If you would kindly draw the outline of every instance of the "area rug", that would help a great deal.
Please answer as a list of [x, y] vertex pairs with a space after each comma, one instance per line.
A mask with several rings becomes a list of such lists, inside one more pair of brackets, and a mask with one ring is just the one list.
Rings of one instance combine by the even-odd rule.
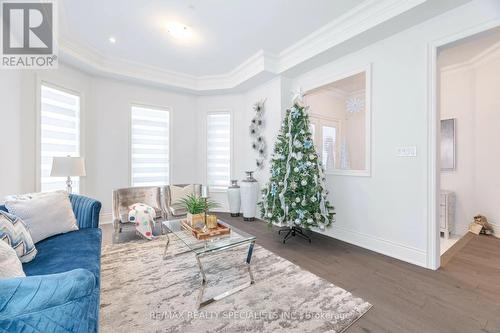
[[[197, 310], [197, 302], [201, 281], [201, 277], [194, 254], [189, 252], [163, 259], [166, 236], [148, 242], [140, 241], [111, 245], [104, 248], [102, 258], [100, 323], [102, 332], [294, 332], [343, 332], [372, 306], [363, 300], [259, 246], [255, 247], [252, 264], [256, 284]], [[204, 299], [213, 296], [247, 282], [249, 278], [244, 262], [247, 251], [246, 246], [202, 258], [209, 283], [206, 289]], [[169, 248], [169, 255], [186, 251], [180, 241], [172, 241]]]

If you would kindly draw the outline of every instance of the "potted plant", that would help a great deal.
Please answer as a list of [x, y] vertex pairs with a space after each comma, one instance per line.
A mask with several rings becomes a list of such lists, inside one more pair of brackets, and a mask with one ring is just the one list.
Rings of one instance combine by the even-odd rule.
[[197, 196], [193, 194], [190, 194], [180, 200], [179, 203], [186, 208], [187, 212], [187, 222], [193, 227], [197, 227], [198, 223], [204, 225], [205, 211], [215, 208], [220, 206], [214, 201]]

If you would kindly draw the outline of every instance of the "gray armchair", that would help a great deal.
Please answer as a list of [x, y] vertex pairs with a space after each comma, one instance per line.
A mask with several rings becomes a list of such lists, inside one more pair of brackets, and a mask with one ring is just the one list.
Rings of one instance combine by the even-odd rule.
[[168, 218], [180, 218], [186, 216], [187, 212], [183, 206], [178, 203], [180, 199], [184, 197], [189, 194], [201, 195], [201, 184], [176, 184], [172, 185], [163, 187], [163, 194], [164, 198], [163, 203], [163, 209], [166, 213]]
[[118, 236], [122, 231], [122, 227], [126, 225], [133, 225], [128, 221], [129, 206], [130, 206], [136, 203], [143, 203], [155, 208], [156, 218], [163, 218], [166, 216], [162, 202], [162, 187], [156, 186], [148, 186], [146, 187], [136, 187], [124, 188], [113, 190], [113, 196], [112, 200], [113, 208], [112, 215], [113, 213], [113, 221], [115, 232], [115, 241], [118, 240]]

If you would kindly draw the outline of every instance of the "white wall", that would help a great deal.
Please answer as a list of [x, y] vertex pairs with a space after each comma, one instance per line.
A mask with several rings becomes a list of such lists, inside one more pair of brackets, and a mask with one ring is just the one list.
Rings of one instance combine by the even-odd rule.
[[[255, 162], [257, 155], [251, 148], [251, 138], [249, 132], [249, 127], [254, 114], [253, 106], [257, 101], [265, 99], [265, 117], [264, 134], [268, 147], [268, 152], [264, 168], [255, 172], [254, 176], [262, 187], [269, 178], [269, 159], [274, 147], [274, 142], [281, 124], [281, 113], [282, 109], [281, 98], [282, 80], [277, 78], [242, 94], [232, 94], [197, 97], [197, 108], [199, 116], [199, 138], [198, 145], [201, 149], [200, 157], [202, 158], [199, 171], [201, 181], [206, 184], [206, 113], [210, 111], [226, 110], [231, 112], [233, 125], [233, 161], [231, 178], [241, 180], [245, 178], [245, 171], [257, 170]], [[212, 198], [221, 204], [221, 210], [228, 210], [227, 196], [226, 192], [211, 192]]]
[[[428, 44], [500, 17], [500, 8], [495, 1], [475, 1], [470, 3], [365, 48], [300, 76], [294, 80], [294, 86], [310, 86], [327, 83], [329, 77], [334, 77], [372, 63], [372, 133], [371, 137], [372, 151], [372, 177], [328, 176], [328, 187], [331, 193], [330, 198], [336, 207], [337, 221], [325, 234], [422, 266], [427, 266], [427, 233], [428, 173], [427, 129]], [[417, 146], [417, 156], [412, 158], [396, 157], [397, 146]]]
[[477, 67], [476, 84], [476, 96], [477, 114], [475, 124], [476, 138], [475, 142], [476, 182], [476, 211], [486, 216], [492, 223], [496, 225], [496, 231], [500, 232], [500, 175], [499, 171], [500, 161], [500, 133], [499, 129], [500, 119], [500, 96], [499, 92], [500, 82], [500, 54], [497, 54], [494, 59]]
[[440, 76], [440, 111], [441, 119], [447, 119], [456, 118], [456, 171], [441, 171], [441, 189], [455, 192], [455, 226], [452, 232], [459, 235], [463, 235], [476, 212], [475, 201], [475, 118], [476, 111], [475, 102], [475, 74], [473, 70], [469, 69], [463, 71], [444, 73]]
[[12, 193], [18, 192], [22, 187], [22, 154], [23, 148], [21, 142], [21, 90], [22, 73], [17, 71], [4, 71], [0, 76], [0, 100], [2, 104], [0, 108], [0, 149], [3, 157], [0, 163], [0, 197]]
[[130, 108], [133, 103], [171, 108], [172, 149], [171, 153], [172, 165], [170, 178], [172, 183], [198, 182], [197, 122], [196, 103], [194, 96], [139, 86], [118, 81], [94, 77], [69, 67], [62, 65], [57, 70], [30, 72], [3, 71], [0, 77], [2, 103], [1, 114], [2, 124], [7, 125], [0, 135], [2, 150], [8, 151], [11, 164], [1, 163], [0, 176], [0, 197], [4, 195], [37, 191], [36, 158], [37, 152], [37, 119], [39, 84], [45, 82], [71, 90], [81, 95], [81, 155], [86, 158], [87, 176], [81, 180], [81, 192], [98, 199], [103, 203], [102, 213], [105, 219], [109, 221], [111, 210], [111, 190], [116, 188], [129, 186], [129, 130]]
[[94, 78], [91, 85], [91, 99], [88, 109], [87, 123], [92, 125], [88, 127], [87, 135], [87, 165], [86, 194], [99, 199], [103, 204], [103, 213], [111, 213], [111, 189], [130, 186], [129, 145], [130, 110], [132, 104], [170, 108], [171, 134], [170, 157], [171, 161], [170, 178], [171, 183], [191, 183], [199, 181], [197, 174], [197, 127], [196, 104], [192, 96], [129, 84], [114, 80]]
[[[1, 116], [2, 129], [0, 135], [0, 142], [2, 151], [7, 151], [6, 160], [10, 163], [1, 163], [0, 178], [0, 198], [8, 194], [15, 194], [37, 191], [37, 170], [36, 166], [37, 144], [37, 111], [39, 84], [43, 81], [81, 93], [82, 99], [82, 105], [84, 109], [89, 89], [90, 76], [62, 65], [58, 70], [42, 71], [2, 71], [0, 77], [0, 83], [2, 87], [0, 99], [2, 103]], [[82, 126], [85, 127], [86, 119], [86, 112], [82, 108]], [[82, 133], [82, 155], [85, 151], [85, 133]], [[85, 191], [85, 185], [83, 180], [81, 189]]]
[[441, 172], [441, 188], [455, 192], [456, 201], [455, 222], [454, 234], [464, 235], [475, 214], [483, 214], [494, 224], [500, 225], [500, 175], [497, 171], [500, 160], [498, 154], [500, 142], [500, 134], [497, 127], [500, 122], [500, 97], [496, 88], [500, 83], [500, 52], [496, 51], [487, 55], [480, 62], [450, 70], [443, 69], [440, 79], [440, 107], [441, 119], [456, 118], [456, 170]]
[[[329, 78], [372, 64], [372, 164], [370, 177], [340, 176], [329, 175], [327, 180], [331, 200], [337, 210], [337, 221], [325, 234], [422, 266], [427, 266], [427, 228], [428, 178], [427, 125], [428, 47], [429, 43], [500, 18], [500, 7], [496, 0], [483, 0], [472, 2], [295, 78], [278, 78], [242, 94], [205, 97], [197, 97], [92, 77], [64, 67], [56, 71], [48, 71], [39, 77], [49, 80], [78, 84], [86, 95], [85, 124], [85, 149], [88, 160], [88, 176], [85, 180], [85, 191], [103, 202], [103, 213], [109, 213], [112, 187], [128, 186], [128, 114], [131, 101], [173, 107], [173, 140], [181, 144], [173, 146], [172, 182], [204, 181], [203, 139], [195, 128], [203, 128], [204, 110], [228, 108], [234, 112], [234, 155], [233, 178], [242, 179], [244, 171], [252, 167], [255, 156], [250, 147], [248, 128], [252, 113], [252, 104], [262, 98], [267, 98], [266, 137], [271, 151], [284, 109], [289, 106], [291, 89], [319, 82], [327, 83]], [[9, 129], [0, 133], [3, 151], [7, 144], [11, 147], [13, 166], [1, 165], [0, 193], [16, 193], [34, 190], [35, 112], [34, 102], [35, 76], [28, 73], [12, 74], [2, 71], [0, 78], [2, 105], [1, 114], [2, 126], [7, 119]], [[396, 157], [396, 148], [402, 145], [416, 145], [418, 154], [413, 158]], [[491, 110], [485, 118], [479, 120], [491, 134], [494, 117]], [[269, 167], [268, 161], [265, 170], [256, 174], [262, 185], [267, 180]], [[483, 107], [489, 110], [498, 109], [497, 100], [493, 99]], [[493, 86], [487, 92], [494, 96]], [[484, 189], [485, 195], [491, 195], [488, 189]], [[493, 168], [485, 163], [484, 168]]]

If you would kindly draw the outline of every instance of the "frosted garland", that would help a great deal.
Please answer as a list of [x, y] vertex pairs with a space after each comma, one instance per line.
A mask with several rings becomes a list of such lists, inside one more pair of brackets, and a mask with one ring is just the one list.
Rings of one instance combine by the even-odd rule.
[[291, 165], [290, 167], [290, 162], [292, 155], [292, 151], [294, 138], [292, 138], [291, 131], [291, 118], [292, 114], [291, 110], [288, 114], [288, 132], [287, 132], [289, 139], [289, 153], [287, 157], [286, 170], [285, 177], [283, 181], [284, 184], [282, 192], [279, 195], [280, 200], [281, 204], [281, 207], [284, 213], [284, 216], [280, 216], [279, 221], [281, 223], [282, 223], [285, 217], [288, 216], [288, 210], [286, 206], [285, 199], [285, 194], [287, 190], [288, 182], [288, 178], [290, 173]]

